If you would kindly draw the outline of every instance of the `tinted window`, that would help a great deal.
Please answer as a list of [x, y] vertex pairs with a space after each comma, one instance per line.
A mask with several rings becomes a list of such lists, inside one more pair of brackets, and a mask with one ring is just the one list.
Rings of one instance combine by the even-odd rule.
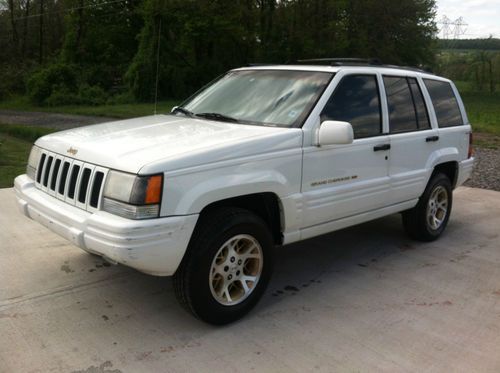
[[408, 78], [408, 82], [409, 82], [414, 102], [417, 115], [418, 128], [423, 129], [430, 128], [430, 123], [427, 110], [423, 96], [420, 88], [415, 78]]
[[452, 89], [450, 84], [447, 82], [438, 81], [430, 79], [424, 79], [424, 82], [429, 93], [433, 104], [439, 127], [445, 127], [454, 126], [463, 124], [463, 120], [459, 108], [458, 103]]
[[352, 124], [355, 138], [359, 138], [379, 135], [381, 132], [381, 123], [380, 104], [377, 81], [375, 75], [350, 75], [343, 78], [328, 101], [321, 115], [321, 121], [329, 120], [346, 121]]
[[416, 113], [411, 92], [406, 77], [384, 77], [383, 79], [387, 97], [389, 116], [390, 132], [404, 132], [418, 129]]

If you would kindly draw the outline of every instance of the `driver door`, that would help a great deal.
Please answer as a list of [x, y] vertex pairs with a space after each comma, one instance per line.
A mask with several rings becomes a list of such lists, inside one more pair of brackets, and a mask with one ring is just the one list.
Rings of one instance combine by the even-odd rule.
[[353, 128], [354, 140], [352, 144], [342, 145], [312, 146], [304, 148], [302, 189], [304, 201], [304, 213], [303, 228], [329, 222], [384, 207], [388, 203], [389, 187], [389, 164], [390, 140], [388, 135], [383, 133], [381, 102], [377, 74], [346, 74], [340, 80], [320, 115], [321, 121], [334, 120], [350, 122]]

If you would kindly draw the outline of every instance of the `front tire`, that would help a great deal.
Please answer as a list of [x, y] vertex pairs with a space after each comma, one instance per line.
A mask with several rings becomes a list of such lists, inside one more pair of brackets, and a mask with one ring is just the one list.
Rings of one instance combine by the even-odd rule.
[[452, 190], [451, 183], [448, 177], [441, 173], [437, 173], [432, 177], [417, 204], [414, 208], [406, 211], [402, 214], [404, 228], [411, 238], [422, 241], [432, 241], [437, 239], [442, 234], [446, 227], [450, 216], [452, 205]]
[[195, 316], [211, 324], [226, 324], [241, 318], [253, 308], [264, 292], [272, 272], [274, 246], [272, 236], [265, 222], [259, 217], [249, 211], [237, 208], [221, 208], [201, 217], [184, 258], [173, 278], [175, 293], [181, 304]]

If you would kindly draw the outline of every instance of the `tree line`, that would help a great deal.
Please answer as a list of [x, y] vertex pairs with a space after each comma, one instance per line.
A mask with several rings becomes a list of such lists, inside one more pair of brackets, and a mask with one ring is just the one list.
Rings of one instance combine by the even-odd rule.
[[412, 66], [433, 64], [436, 43], [435, 0], [282, 0], [0, 0], [0, 98], [13, 94], [28, 94], [33, 101], [41, 105], [54, 105], [76, 103], [98, 104], [104, 102], [151, 101], [155, 95], [156, 73], [158, 69], [159, 98], [183, 98], [228, 69], [252, 63], [284, 63], [303, 58], [324, 57], [347, 57], [378, 58], [384, 62]]
[[448, 39], [442, 39], [438, 41], [438, 49], [455, 50], [482, 50], [491, 51], [495, 50], [500, 51], [500, 39], [491, 37], [487, 38], [469, 39], [458, 39], [454, 40]]

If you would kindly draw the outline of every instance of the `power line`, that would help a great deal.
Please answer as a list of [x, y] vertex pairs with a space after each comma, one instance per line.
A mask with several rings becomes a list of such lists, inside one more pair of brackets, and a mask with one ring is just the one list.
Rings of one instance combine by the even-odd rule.
[[129, 0], [114, 0], [110, 1], [106, 1], [98, 4], [91, 4], [84, 6], [70, 8], [65, 10], [43, 12], [45, 13], [34, 14], [27, 16], [15, 18], [14, 21], [15, 21], [43, 16], [49, 14], [68, 13], [77, 10], [89, 8], [97, 8], [104, 5], [126, 2]]
[[443, 15], [440, 21], [436, 22], [442, 25], [440, 31], [443, 35], [443, 39], [450, 39], [450, 35], [452, 39], [459, 39], [461, 35], [464, 35], [467, 29], [468, 24], [464, 21], [463, 17], [460, 17], [455, 20], [452, 20], [445, 15]]

